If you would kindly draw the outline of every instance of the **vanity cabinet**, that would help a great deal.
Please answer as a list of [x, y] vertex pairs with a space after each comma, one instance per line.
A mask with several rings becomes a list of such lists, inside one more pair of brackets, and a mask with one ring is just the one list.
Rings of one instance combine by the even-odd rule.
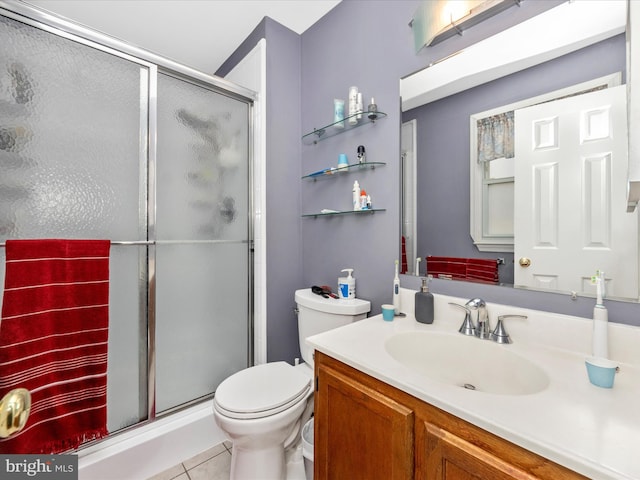
[[314, 463], [316, 480], [354, 479], [373, 480], [406, 479], [435, 480], [532, 480], [537, 479], [560, 480], [587, 479], [581, 475], [513, 444], [340, 362], [316, 350], [315, 357], [315, 416]]
[[337, 479], [398, 480], [411, 478], [413, 473], [414, 413], [411, 409], [395, 400], [383, 391], [356, 380], [343, 371], [323, 362], [317, 368], [316, 375], [314, 465], [316, 479]]

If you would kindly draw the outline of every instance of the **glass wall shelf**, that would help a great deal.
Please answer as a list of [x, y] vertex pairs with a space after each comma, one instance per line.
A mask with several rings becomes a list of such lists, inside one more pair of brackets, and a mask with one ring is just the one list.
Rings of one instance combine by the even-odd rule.
[[320, 178], [330, 177], [334, 177], [338, 175], [355, 171], [360, 171], [368, 168], [373, 169], [377, 166], [383, 166], [387, 164], [383, 162], [365, 162], [363, 163], [351, 164], [341, 168], [333, 167], [317, 171], [307, 175], [300, 178], [304, 179], [308, 179], [314, 181]]
[[[358, 127], [371, 123], [375, 123], [375, 121], [388, 116], [384, 113], [379, 111], [375, 113], [375, 118], [368, 118], [368, 112], [363, 112], [346, 117], [342, 120], [317, 129], [314, 128], [312, 132], [305, 134], [302, 138], [303, 144], [308, 145], [316, 144], [319, 141]], [[360, 115], [363, 117], [356, 123], [351, 125], [348, 120], [359, 115]]]
[[336, 216], [354, 214], [358, 214], [363, 215], [368, 214], [372, 214], [376, 212], [382, 212], [387, 210], [385, 209], [367, 209], [365, 210], [361, 210], [357, 211], [355, 210], [341, 211], [337, 211], [331, 210], [324, 212], [313, 213], [307, 214], [303, 214], [302, 217], [321, 217]]

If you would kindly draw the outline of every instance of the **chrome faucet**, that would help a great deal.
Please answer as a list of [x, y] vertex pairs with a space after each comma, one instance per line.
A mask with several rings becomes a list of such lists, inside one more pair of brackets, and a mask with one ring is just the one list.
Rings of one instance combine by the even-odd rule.
[[[450, 305], [463, 309], [466, 313], [463, 323], [457, 332], [470, 336], [475, 336], [481, 339], [488, 339], [500, 344], [508, 344], [513, 343], [503, 324], [503, 320], [510, 318], [527, 319], [528, 316], [512, 314], [498, 316], [498, 320], [495, 329], [491, 332], [490, 324], [485, 302], [479, 298], [473, 298], [467, 302], [464, 306], [455, 303], [449, 302]], [[477, 316], [475, 326], [471, 316], [471, 310], [477, 310]]]
[[477, 310], [477, 315], [475, 331], [475, 336], [481, 339], [490, 339], [491, 333], [490, 324], [485, 301], [479, 298], [473, 298], [464, 305], [471, 310]]

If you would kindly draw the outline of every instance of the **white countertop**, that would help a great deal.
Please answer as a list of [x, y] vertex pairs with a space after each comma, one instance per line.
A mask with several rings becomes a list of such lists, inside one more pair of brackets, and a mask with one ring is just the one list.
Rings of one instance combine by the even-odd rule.
[[542, 368], [550, 378], [550, 385], [539, 393], [524, 395], [501, 395], [469, 390], [437, 381], [407, 369], [385, 351], [385, 341], [395, 334], [414, 331], [456, 335], [465, 313], [447, 303], [451, 301], [462, 304], [467, 300], [435, 294], [435, 321], [432, 325], [419, 324], [413, 317], [413, 291], [405, 290], [402, 297], [402, 310], [409, 313], [406, 317], [387, 322], [379, 315], [308, 338], [307, 342], [316, 349], [361, 371], [516, 444], [593, 479], [640, 479], [640, 328], [609, 323], [609, 357], [621, 366], [612, 389], [599, 388], [589, 383], [584, 362], [590, 351], [592, 321], [586, 319], [487, 303], [492, 328], [499, 314], [521, 314], [529, 316], [526, 320], [507, 320], [504, 325], [514, 341], [511, 345], [494, 345], [522, 356]]

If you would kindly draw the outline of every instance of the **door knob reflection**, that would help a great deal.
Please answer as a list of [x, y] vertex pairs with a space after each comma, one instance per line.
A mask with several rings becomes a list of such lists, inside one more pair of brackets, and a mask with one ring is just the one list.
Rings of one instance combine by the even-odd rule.
[[521, 257], [519, 260], [520, 267], [521, 266], [525, 268], [530, 266], [531, 265], [531, 261], [530, 259], [525, 257]]

